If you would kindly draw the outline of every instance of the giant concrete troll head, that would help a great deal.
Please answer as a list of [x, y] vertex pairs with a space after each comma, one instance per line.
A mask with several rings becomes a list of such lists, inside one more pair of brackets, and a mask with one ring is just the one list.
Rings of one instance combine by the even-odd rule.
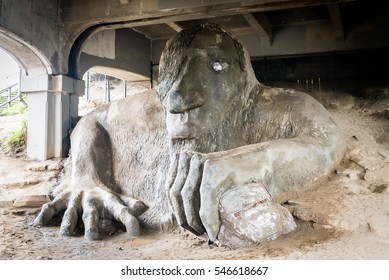
[[64, 235], [76, 234], [78, 221], [82, 219], [86, 238], [99, 239], [106, 219], [114, 219], [124, 225], [128, 234], [138, 236], [143, 228], [166, 230], [179, 226], [195, 234], [205, 236], [212, 242], [229, 246], [234, 248], [273, 239], [294, 229], [295, 224], [291, 215], [281, 204], [294, 195], [300, 194], [333, 170], [343, 157], [345, 150], [345, 142], [343, 136], [325, 108], [310, 96], [293, 90], [265, 87], [256, 80], [248, 54], [241, 42], [228, 31], [217, 25], [202, 24], [181, 32], [168, 42], [161, 58], [157, 94], [151, 92], [135, 95], [103, 106], [82, 118], [71, 135], [71, 168], [54, 192], [55, 200], [43, 206], [34, 223], [38, 225], [48, 224], [53, 216], [64, 211], [60, 231]]

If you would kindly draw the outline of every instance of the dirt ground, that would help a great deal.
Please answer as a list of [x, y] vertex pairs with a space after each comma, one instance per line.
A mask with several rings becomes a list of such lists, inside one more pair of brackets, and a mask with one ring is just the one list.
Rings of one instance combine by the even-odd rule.
[[[134, 239], [119, 231], [99, 241], [89, 241], [81, 236], [73, 237], [60, 236], [58, 226], [42, 227], [35, 227], [31, 224], [39, 211], [39, 207], [25, 207], [26, 198], [38, 205], [48, 200], [52, 187], [56, 184], [63, 161], [59, 159], [39, 162], [28, 159], [23, 153], [13, 158], [3, 152], [0, 156], [0, 258], [5, 260], [50, 259], [60, 260], [69, 259], [101, 259], [105, 260], [122, 259], [183, 259], [293, 259], [333, 260], [346, 259], [389, 259], [389, 99], [388, 88], [371, 88], [364, 93], [366, 98], [356, 97], [346, 94], [338, 94], [336, 105], [332, 104], [331, 98], [318, 97], [327, 107], [335, 120], [343, 130], [347, 139], [348, 153], [342, 165], [317, 189], [290, 200], [286, 205], [293, 214], [298, 224], [297, 230], [274, 241], [236, 250], [210, 245], [203, 239], [179, 230], [169, 233], [143, 232], [141, 237]], [[2, 137], [20, 120], [21, 116], [0, 117], [0, 136]]]

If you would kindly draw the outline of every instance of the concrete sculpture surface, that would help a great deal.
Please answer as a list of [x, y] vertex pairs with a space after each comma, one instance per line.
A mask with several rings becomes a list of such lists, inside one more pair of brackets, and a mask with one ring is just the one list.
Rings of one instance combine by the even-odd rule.
[[150, 92], [136, 95], [102, 106], [81, 119], [71, 134], [71, 167], [54, 193], [55, 199], [44, 206], [35, 221], [36, 225], [46, 225], [57, 214], [64, 210], [60, 231], [65, 235], [74, 235], [79, 218], [83, 221], [86, 238], [98, 240], [105, 220], [115, 219], [124, 225], [128, 234], [139, 235], [141, 227], [164, 230], [180, 226], [198, 235], [204, 235], [212, 242], [234, 248], [273, 239], [295, 229], [296, 225], [291, 214], [282, 206], [289, 198], [302, 193], [313, 186], [332, 171], [341, 160], [346, 150], [345, 141], [341, 132], [323, 106], [310, 96], [293, 90], [267, 87], [258, 82], [252, 69], [249, 56], [242, 43], [228, 31], [217, 25], [203, 24], [182, 31], [168, 42], [161, 58], [157, 94]]

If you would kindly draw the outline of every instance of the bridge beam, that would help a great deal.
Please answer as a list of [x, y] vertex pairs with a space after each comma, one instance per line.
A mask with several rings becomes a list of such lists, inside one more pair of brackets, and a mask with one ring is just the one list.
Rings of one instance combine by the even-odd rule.
[[69, 130], [73, 128], [78, 117], [78, 104], [79, 96], [83, 95], [85, 86], [83, 80], [78, 80], [62, 75], [51, 75], [44, 74], [33, 76], [26, 76], [22, 78], [21, 87], [21, 91], [27, 94], [28, 113], [27, 118], [27, 155], [31, 158], [39, 160], [44, 160], [55, 157], [67, 157], [70, 146]]

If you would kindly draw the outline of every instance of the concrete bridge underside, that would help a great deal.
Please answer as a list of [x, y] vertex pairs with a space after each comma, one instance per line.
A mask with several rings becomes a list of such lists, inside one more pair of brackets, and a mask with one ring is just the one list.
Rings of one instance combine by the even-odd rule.
[[84, 94], [83, 74], [91, 68], [98, 69], [116, 77], [145, 84], [154, 84], [149, 81], [157, 76], [156, 70], [162, 50], [168, 38], [191, 24], [199, 22], [212, 22], [219, 23], [232, 30], [246, 45], [253, 59], [278, 56], [296, 56], [309, 54], [341, 52], [389, 48], [388, 28], [389, 24], [384, 1], [338, 1], [320, 0], [316, 1], [300, 0], [189, 0], [185, 1], [171, 0], [19, 0], [17, 4], [11, 0], [0, 0], [0, 46], [12, 55], [25, 70], [22, 82], [22, 91], [28, 94], [28, 135], [27, 152], [30, 157], [42, 160], [49, 158], [66, 156], [69, 148], [69, 130], [73, 127], [78, 116], [77, 106], [79, 96]]

